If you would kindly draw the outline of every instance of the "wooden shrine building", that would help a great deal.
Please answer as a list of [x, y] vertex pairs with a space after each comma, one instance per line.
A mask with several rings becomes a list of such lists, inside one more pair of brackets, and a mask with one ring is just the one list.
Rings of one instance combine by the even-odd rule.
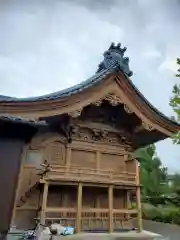
[[[125, 49], [119, 43], [116, 47], [113, 43], [104, 54], [104, 58], [95, 74], [89, 79], [73, 87], [44, 96], [20, 99], [11, 97], [0, 96], [0, 136], [1, 176], [5, 182], [12, 169], [16, 169], [12, 174], [11, 196], [0, 200], [7, 207], [0, 207], [0, 214], [8, 215], [7, 223], [11, 223], [19, 228], [33, 228], [36, 219], [40, 219], [41, 223], [60, 222], [61, 224], [75, 226], [77, 232], [93, 229], [103, 229], [111, 232], [118, 228], [131, 227], [131, 216], [137, 216], [139, 220], [139, 228], [141, 232], [141, 211], [139, 169], [137, 162], [132, 153], [137, 149], [164, 139], [171, 136], [179, 131], [180, 127], [177, 123], [169, 119], [152, 106], [137, 89], [130, 79], [132, 73], [129, 69], [129, 59], [124, 57]], [[137, 209], [131, 209], [129, 205], [129, 194], [136, 191]], [[8, 195], [8, 191], [4, 188], [4, 196]], [[11, 150], [15, 153], [10, 154]], [[21, 144], [17, 144], [18, 140]]]

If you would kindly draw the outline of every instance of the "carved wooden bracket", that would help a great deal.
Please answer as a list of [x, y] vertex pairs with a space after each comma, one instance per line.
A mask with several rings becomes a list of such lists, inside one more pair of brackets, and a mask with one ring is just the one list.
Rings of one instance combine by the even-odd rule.
[[122, 104], [123, 102], [120, 97], [116, 96], [114, 93], [110, 93], [106, 95], [99, 99], [95, 102], [93, 104], [97, 106], [100, 106], [101, 105], [103, 100], [105, 100], [109, 102], [112, 106], [117, 106], [118, 104]]
[[137, 126], [134, 130], [134, 133], [136, 133], [140, 132], [144, 130], [151, 131], [155, 129], [151, 124], [145, 123], [143, 120], [141, 124], [142, 125]]
[[142, 127], [147, 130], [150, 131], [154, 130], [154, 127], [150, 124], [143, 122], [142, 123]]
[[124, 110], [129, 114], [133, 113], [133, 111], [124, 103], [120, 97], [113, 93], [110, 93], [106, 95], [99, 99], [95, 102], [93, 104], [97, 106], [100, 106], [101, 105], [103, 100], [105, 100], [109, 102], [112, 106], [116, 106], [120, 104], [124, 104]]
[[133, 112], [125, 103], [124, 105], [124, 109], [128, 114], [132, 114]]
[[76, 118], [80, 116], [82, 112], [83, 109], [81, 108], [82, 109], [78, 109], [72, 112], [71, 112], [67, 114], [73, 118]]

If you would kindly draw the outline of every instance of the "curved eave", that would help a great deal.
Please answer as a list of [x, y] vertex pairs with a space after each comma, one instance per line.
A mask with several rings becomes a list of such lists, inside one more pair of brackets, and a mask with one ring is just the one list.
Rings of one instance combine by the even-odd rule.
[[134, 84], [131, 79], [126, 76], [125, 77], [127, 80], [128, 88], [139, 98], [142, 103], [147, 109], [151, 115], [152, 115], [154, 120], [158, 120], [160, 122], [164, 125], [164, 124], [169, 127], [170, 127], [172, 134], [174, 134], [180, 131], [180, 124], [177, 122], [172, 120], [160, 111], [149, 102], [145, 97], [138, 89]]
[[172, 124], [175, 126], [177, 126], [179, 129], [180, 131], [180, 124], [177, 122], [173, 120], [172, 120], [160, 111], [149, 102], [144, 96], [136, 87], [131, 80], [131, 79], [128, 78], [129, 83], [133, 88], [138, 96], [143, 100], [148, 107], [164, 121], [167, 121], [167, 123]]

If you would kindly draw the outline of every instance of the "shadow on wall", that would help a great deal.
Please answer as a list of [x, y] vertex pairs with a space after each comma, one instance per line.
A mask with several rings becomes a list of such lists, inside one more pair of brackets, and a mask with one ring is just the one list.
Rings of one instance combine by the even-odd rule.
[[0, 186], [1, 194], [4, 195], [0, 197], [0, 232], [1, 234], [5, 234], [9, 229], [13, 211], [15, 196], [20, 168], [21, 155], [24, 143], [20, 140], [12, 139], [4, 139], [0, 138]]

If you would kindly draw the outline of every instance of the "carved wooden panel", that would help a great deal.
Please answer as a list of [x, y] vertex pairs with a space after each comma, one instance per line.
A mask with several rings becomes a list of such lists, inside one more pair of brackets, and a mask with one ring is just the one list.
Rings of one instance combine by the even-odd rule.
[[73, 166], [77, 166], [89, 168], [96, 168], [96, 153], [94, 152], [79, 150], [74, 150], [73, 148], [72, 152], [71, 165]]
[[46, 146], [45, 151], [45, 157], [48, 161], [50, 164], [54, 164], [65, 165], [65, 147], [61, 142], [55, 141], [57, 142], [53, 142]]
[[100, 163], [100, 169], [104, 169], [118, 171], [125, 171], [125, 162], [123, 156], [116, 155], [114, 154], [103, 153], [101, 154]]

